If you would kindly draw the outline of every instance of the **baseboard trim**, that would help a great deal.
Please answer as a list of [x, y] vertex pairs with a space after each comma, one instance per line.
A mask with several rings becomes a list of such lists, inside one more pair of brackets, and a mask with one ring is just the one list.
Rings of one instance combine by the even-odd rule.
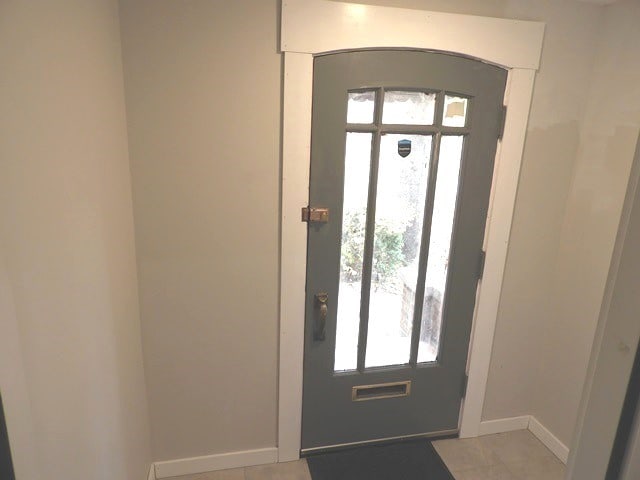
[[[268, 448], [188, 458], [158, 462], [151, 465], [148, 476], [148, 480], [157, 480], [170, 477], [195, 474], [227, 469], [274, 463], [278, 463], [278, 448]], [[533, 416], [526, 415], [480, 422], [479, 431], [480, 436], [527, 429], [539, 440], [561, 461], [566, 464], [570, 449], [565, 445], [552, 433]]]
[[560, 460], [565, 464], [567, 463], [569, 452], [569, 448], [563, 443], [545, 427], [538, 421], [535, 417], [531, 416], [528, 428], [534, 436], [535, 436]]
[[268, 448], [219, 454], [157, 462], [155, 464], [155, 479], [160, 479], [170, 477], [195, 474], [227, 469], [265, 464], [276, 463], [278, 459], [278, 450], [275, 448]]
[[530, 419], [529, 415], [485, 421], [481, 422], [478, 431], [480, 436], [501, 433], [518, 430], [527, 429], [529, 425]]
[[479, 433], [480, 436], [501, 433], [518, 430], [527, 429], [557, 457], [561, 461], [566, 465], [569, 454], [569, 448], [564, 444], [533, 416], [529, 415], [480, 422]]

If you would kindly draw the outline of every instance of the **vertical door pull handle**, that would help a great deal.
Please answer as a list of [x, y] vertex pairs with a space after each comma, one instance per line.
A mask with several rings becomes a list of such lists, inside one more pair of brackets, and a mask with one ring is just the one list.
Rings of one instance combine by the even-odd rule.
[[328, 294], [323, 292], [321, 293], [315, 294], [315, 307], [319, 310], [317, 316], [316, 314], [316, 319], [314, 331], [314, 340], [319, 341], [325, 341], [326, 325], [326, 321], [328, 309], [327, 303], [328, 299]]

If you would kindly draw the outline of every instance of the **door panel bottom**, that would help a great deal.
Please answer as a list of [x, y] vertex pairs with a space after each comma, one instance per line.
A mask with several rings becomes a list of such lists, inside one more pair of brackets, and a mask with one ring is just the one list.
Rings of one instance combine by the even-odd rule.
[[378, 445], [407, 440], [411, 440], [423, 438], [435, 439], [439, 439], [455, 437], [459, 434], [459, 429], [454, 429], [452, 430], [445, 430], [436, 432], [415, 434], [369, 440], [365, 441], [348, 443], [302, 449], [301, 450], [301, 456], [306, 456], [340, 450], [367, 445]]

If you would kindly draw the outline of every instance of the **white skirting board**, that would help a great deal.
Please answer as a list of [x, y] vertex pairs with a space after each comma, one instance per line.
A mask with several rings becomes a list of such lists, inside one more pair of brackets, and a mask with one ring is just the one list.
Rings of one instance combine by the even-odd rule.
[[506, 432], [518, 430], [527, 429], [531, 418], [529, 415], [522, 416], [500, 419], [480, 422], [479, 433], [480, 436]]
[[149, 468], [147, 480], [156, 480], [155, 471], [155, 467], [153, 463], [152, 463]]
[[169, 477], [194, 474], [226, 469], [258, 465], [276, 463], [278, 459], [278, 451], [276, 447], [235, 452], [174, 460], [157, 462], [155, 464], [155, 478], [160, 479]]
[[526, 415], [522, 416], [480, 422], [479, 435], [487, 435], [525, 429], [527, 429], [539, 440], [560, 460], [566, 465], [569, 453], [569, 448], [565, 445], [533, 416]]
[[528, 428], [535, 436], [565, 464], [567, 463], [569, 452], [569, 448], [565, 445], [533, 416], [531, 418]]
[[[148, 480], [154, 480], [177, 476], [194, 474], [227, 469], [274, 463], [278, 462], [278, 448], [269, 448], [212, 455], [157, 462], [153, 465], [149, 472]], [[569, 452], [568, 448], [533, 416], [526, 415], [514, 417], [480, 422], [479, 435], [487, 435], [527, 429], [543, 443], [556, 457], [566, 464]]]

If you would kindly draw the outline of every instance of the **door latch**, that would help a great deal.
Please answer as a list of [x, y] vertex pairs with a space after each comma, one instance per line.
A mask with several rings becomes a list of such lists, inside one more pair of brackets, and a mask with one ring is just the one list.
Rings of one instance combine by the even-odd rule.
[[324, 341], [326, 334], [326, 322], [328, 310], [327, 302], [328, 300], [328, 294], [324, 292], [315, 294], [315, 306], [319, 311], [316, 317], [314, 332], [314, 340], [319, 341]]
[[321, 208], [303, 207], [301, 213], [302, 221], [310, 223], [327, 223], [329, 220], [329, 208]]

